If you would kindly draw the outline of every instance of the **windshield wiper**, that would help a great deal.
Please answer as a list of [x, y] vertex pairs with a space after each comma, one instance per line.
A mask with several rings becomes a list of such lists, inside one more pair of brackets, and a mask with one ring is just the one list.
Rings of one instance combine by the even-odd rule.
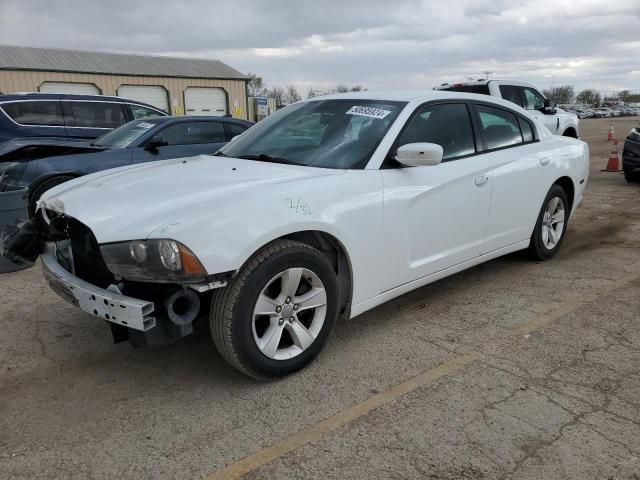
[[267, 154], [262, 153], [257, 155], [241, 155], [236, 158], [251, 160], [255, 160], [273, 163], [288, 164], [301, 165], [298, 163], [285, 158], [278, 157], [274, 157]]
[[224, 157], [228, 157], [230, 156], [220, 151], [215, 152], [217, 153], [212, 154], [212, 156], [219, 156]]

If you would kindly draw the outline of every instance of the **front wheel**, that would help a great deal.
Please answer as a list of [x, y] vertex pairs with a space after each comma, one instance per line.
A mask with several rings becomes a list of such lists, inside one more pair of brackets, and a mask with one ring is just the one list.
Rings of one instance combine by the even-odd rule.
[[247, 262], [228, 286], [216, 293], [212, 302], [210, 317], [211, 334], [217, 350], [234, 368], [252, 377], [262, 379], [285, 375], [302, 368], [319, 353], [336, 321], [338, 306], [338, 284], [335, 272], [327, 258], [318, 250], [306, 244], [289, 240], [277, 240], [264, 247]]
[[529, 251], [533, 257], [539, 260], [546, 260], [552, 258], [558, 251], [564, 238], [567, 226], [569, 214], [568, 199], [565, 190], [555, 183], [549, 191], [544, 201], [530, 240]]

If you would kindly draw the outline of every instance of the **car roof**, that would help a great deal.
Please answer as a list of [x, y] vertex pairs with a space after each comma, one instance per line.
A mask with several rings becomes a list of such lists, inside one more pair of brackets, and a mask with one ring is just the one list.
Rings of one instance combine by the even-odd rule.
[[494, 82], [510, 85], [521, 86], [536, 88], [534, 85], [524, 82], [512, 80], [498, 79], [492, 79], [488, 80], [484, 79], [478, 79], [478, 80], [444, 83], [443, 83], [433, 88], [437, 90], [449, 88], [457, 86], [468, 86], [481, 85], [479, 86], [487, 85]]
[[74, 94], [52, 93], [28, 92], [18, 93], [4, 94], [0, 95], [0, 102], [23, 100], [74, 100], [97, 101], [104, 101], [122, 103], [130, 103], [144, 106], [159, 110], [158, 108], [146, 103], [122, 97], [101, 95], [88, 95]]
[[163, 123], [171, 122], [172, 123], [178, 123], [194, 121], [205, 121], [225, 123], [233, 123], [245, 125], [253, 125], [253, 122], [247, 120], [221, 116], [200, 116], [193, 115], [189, 116], [153, 116], [136, 119], [132, 121], [139, 121], [143, 122], [149, 120], [157, 121]]
[[356, 100], [391, 101], [422, 103], [430, 101], [451, 99], [462, 100], [466, 99], [471, 100], [494, 103], [506, 106], [513, 110], [515, 104], [497, 97], [473, 93], [438, 90], [400, 90], [391, 92], [383, 92], [368, 91], [352, 92], [319, 96], [304, 100], [302, 102], [337, 99]]

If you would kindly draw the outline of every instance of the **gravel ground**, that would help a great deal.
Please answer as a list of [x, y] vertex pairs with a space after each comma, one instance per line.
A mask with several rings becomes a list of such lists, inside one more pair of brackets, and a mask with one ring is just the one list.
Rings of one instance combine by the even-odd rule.
[[620, 173], [601, 173], [612, 145], [605, 140], [610, 122], [621, 139], [638, 120], [582, 120], [581, 135], [591, 145], [592, 167], [585, 199], [572, 220], [562, 251], [551, 261], [539, 264], [518, 253], [494, 260], [398, 298], [351, 321], [339, 323], [324, 353], [309, 368], [275, 383], [257, 383], [236, 373], [220, 359], [205, 331], [167, 347], [132, 350], [128, 344], [113, 345], [106, 325], [66, 304], [46, 287], [38, 267], [0, 277], [0, 478], [132, 478], [222, 478], [287, 479], [300, 478], [425, 479], [492, 478], [553, 479], [640, 479], [640, 184], [627, 184]]

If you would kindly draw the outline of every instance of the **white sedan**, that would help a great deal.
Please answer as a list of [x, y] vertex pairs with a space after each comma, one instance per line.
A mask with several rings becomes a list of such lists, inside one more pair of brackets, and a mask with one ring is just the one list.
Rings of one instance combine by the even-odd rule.
[[58, 294], [88, 313], [109, 321], [116, 341], [128, 339], [135, 344], [156, 343], [190, 334], [194, 320], [208, 318], [214, 343], [223, 357], [239, 370], [258, 379], [284, 375], [303, 367], [320, 352], [338, 317], [354, 317], [401, 294], [480, 263], [525, 248], [539, 261], [553, 257], [561, 246], [570, 217], [582, 198], [588, 175], [589, 147], [578, 139], [554, 136], [526, 111], [507, 101], [481, 95], [431, 91], [418, 93], [377, 94], [365, 92], [319, 97], [291, 105], [249, 129], [213, 156], [202, 156], [151, 163], [100, 172], [64, 184], [47, 192], [39, 203], [39, 217], [45, 221], [49, 244], [42, 258], [45, 277]]

